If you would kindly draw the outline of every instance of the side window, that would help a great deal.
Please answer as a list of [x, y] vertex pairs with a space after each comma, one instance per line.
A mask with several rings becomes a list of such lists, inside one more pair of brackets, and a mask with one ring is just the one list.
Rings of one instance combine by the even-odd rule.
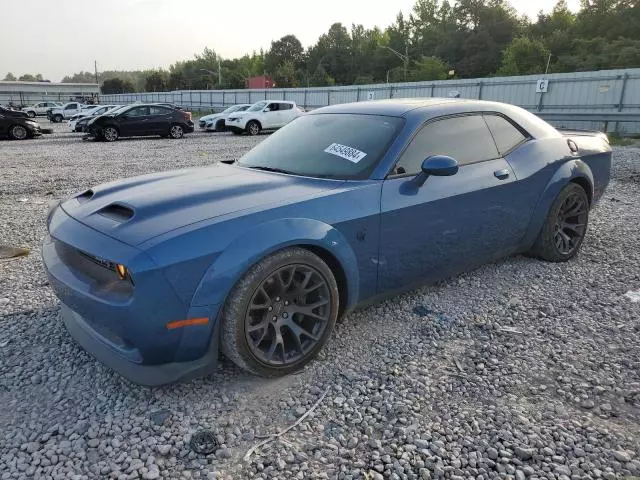
[[278, 111], [278, 104], [276, 103], [270, 103], [267, 108], [267, 110], [272, 112], [274, 111]]
[[503, 155], [507, 154], [519, 145], [527, 140], [527, 136], [526, 136], [510, 122], [502, 116], [490, 114], [485, 114], [484, 117], [487, 124], [492, 134], [500, 154]]
[[279, 106], [279, 110], [291, 110], [293, 107], [293, 105], [289, 103], [280, 103]]
[[154, 107], [150, 107], [150, 114], [153, 115], [166, 115], [172, 112], [171, 111], [171, 110], [165, 107], [155, 106]]
[[138, 107], [131, 109], [127, 114], [128, 117], [137, 117], [149, 115], [149, 107]]
[[241, 107], [237, 110], [235, 111], [242, 112], [240, 111], [245, 111], [251, 106], [243, 106]]
[[72, 104], [67, 105], [65, 108], [65, 110], [68, 110], [77, 109], [77, 104], [72, 103]]
[[499, 158], [498, 152], [486, 124], [481, 115], [470, 115], [466, 116], [453, 117], [433, 122], [426, 125], [420, 130], [403, 153], [393, 174], [416, 174], [420, 172], [422, 163], [426, 158], [436, 155], [446, 155], [455, 159], [461, 166], [486, 160]]

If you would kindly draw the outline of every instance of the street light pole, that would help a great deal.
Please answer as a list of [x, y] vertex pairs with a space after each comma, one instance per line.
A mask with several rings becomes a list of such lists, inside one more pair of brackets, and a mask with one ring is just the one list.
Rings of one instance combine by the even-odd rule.
[[381, 46], [386, 49], [387, 49], [393, 53], [397, 56], [403, 61], [404, 67], [404, 78], [406, 82], [407, 77], [407, 73], [409, 60], [408, 53], [408, 44], [405, 44], [405, 53], [404, 55], [400, 53], [392, 48], [388, 46]]

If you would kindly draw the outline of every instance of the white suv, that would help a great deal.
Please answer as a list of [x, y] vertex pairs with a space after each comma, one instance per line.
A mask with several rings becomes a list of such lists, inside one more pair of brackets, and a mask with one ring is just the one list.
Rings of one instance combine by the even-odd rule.
[[56, 102], [47, 101], [45, 102], [41, 102], [22, 109], [25, 113], [27, 113], [30, 118], [34, 118], [39, 115], [46, 115], [48, 109], [57, 107], [62, 106], [62, 103]]
[[78, 102], [69, 102], [62, 106], [55, 107], [49, 111], [47, 111], [47, 115], [50, 120], [55, 123], [59, 123], [66, 119], [70, 118], [77, 113], [80, 113], [83, 109], [88, 107]]
[[306, 112], [294, 102], [288, 101], [261, 101], [256, 103], [244, 112], [231, 114], [226, 121], [226, 127], [237, 135], [246, 132], [252, 135], [257, 135], [263, 130], [274, 130], [282, 127], [299, 116], [303, 115]]

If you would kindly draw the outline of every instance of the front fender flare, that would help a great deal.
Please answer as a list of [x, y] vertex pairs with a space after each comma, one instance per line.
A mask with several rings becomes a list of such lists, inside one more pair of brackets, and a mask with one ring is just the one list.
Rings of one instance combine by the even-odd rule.
[[205, 273], [196, 290], [192, 300], [192, 306], [201, 306], [223, 303], [232, 288], [247, 270], [267, 255], [288, 247], [309, 245], [321, 248], [328, 252], [340, 263], [346, 278], [347, 296], [346, 309], [356, 304], [359, 287], [359, 280], [357, 260], [352, 248], [342, 234], [332, 226], [316, 220], [297, 218], [288, 218], [270, 221], [259, 225], [233, 240], [215, 260]]
[[563, 188], [572, 181], [587, 182], [590, 186], [590, 191], [593, 192], [594, 184], [593, 175], [588, 165], [583, 161], [579, 159], [573, 159], [563, 164], [555, 173], [548, 183], [533, 211], [526, 234], [524, 238], [523, 244], [527, 250], [532, 247], [538, 236], [547, 217], [549, 211], [553, 203]]

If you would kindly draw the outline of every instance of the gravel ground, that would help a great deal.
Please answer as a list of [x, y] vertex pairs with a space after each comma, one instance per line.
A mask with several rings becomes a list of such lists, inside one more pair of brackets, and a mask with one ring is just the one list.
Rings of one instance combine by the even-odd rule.
[[[223, 360], [216, 375], [155, 390], [131, 385], [101, 365], [72, 342], [59, 321], [57, 301], [47, 283], [37, 252], [45, 231], [44, 220], [48, 200], [115, 178], [235, 158], [261, 140], [224, 134], [192, 134], [179, 141], [155, 139], [124, 140], [114, 144], [88, 143], [56, 124], [56, 133], [33, 141], [0, 143], [0, 244], [30, 247], [32, 255], [0, 266], [0, 480], [19, 478], [145, 478], [265, 478], [414, 479], [445, 478], [578, 479], [582, 478], [629, 479], [640, 476], [640, 305], [624, 295], [640, 286], [640, 149], [616, 148], [612, 184], [594, 214], [581, 255], [567, 264], [551, 264], [517, 256], [353, 313], [343, 320], [322, 354], [300, 374], [277, 380], [256, 379]], [[218, 443], [217, 451], [205, 457], [188, 448], [191, 435], [203, 429], [212, 430]], [[282, 431], [321, 400], [315, 409], [293, 429], [254, 452], [246, 462], [242, 457], [264, 436]]]

